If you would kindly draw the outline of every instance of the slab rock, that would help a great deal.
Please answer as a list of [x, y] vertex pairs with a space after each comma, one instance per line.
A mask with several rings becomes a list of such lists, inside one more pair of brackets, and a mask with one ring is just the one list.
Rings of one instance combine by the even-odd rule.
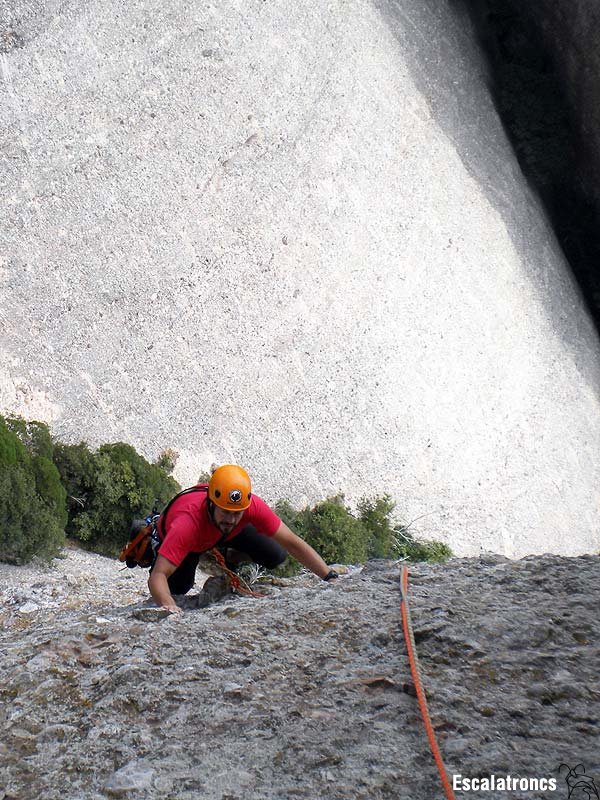
[[[187, 607], [174, 624], [170, 617], [155, 623], [131, 616], [130, 589], [117, 568], [110, 579], [99, 556], [62, 560], [63, 573], [86, 567], [99, 576], [84, 610], [68, 603], [32, 612], [25, 627], [18, 613], [0, 623], [0, 783], [7, 797], [157, 800], [231, 800], [329, 797], [333, 800], [430, 800], [443, 794], [422, 721], [401, 627], [400, 564], [371, 561], [367, 571], [354, 570], [330, 584], [293, 579], [268, 598], [229, 597], [204, 608]], [[455, 559], [443, 565], [409, 565], [408, 597], [422, 680], [441, 753], [450, 776], [516, 775], [558, 779], [557, 794], [567, 788], [558, 766], [583, 764], [589, 777], [600, 779], [598, 744], [600, 712], [598, 586], [600, 579], [600, 556], [567, 558], [550, 555], [516, 561]], [[3, 583], [17, 582], [20, 568], [2, 566]], [[41, 586], [53, 576], [50, 569], [34, 576]], [[547, 793], [531, 791], [527, 798], [547, 800]]]
[[241, 462], [251, 471], [259, 495], [300, 505], [343, 491], [351, 503], [367, 495], [389, 493], [414, 532], [449, 542], [459, 555], [491, 550], [513, 556], [545, 552], [575, 554], [597, 551], [600, 472], [600, 373], [597, 335], [541, 207], [522, 176], [488, 91], [485, 64], [460, 3], [382, 0], [333, 0], [316, 13], [313, 0], [229, 0], [194, 5], [177, 0], [158, 8], [117, 0], [34, 3], [12, 0], [2, 23], [0, 69], [3, 116], [3, 197], [0, 233], [0, 409], [51, 422], [54, 433], [70, 441], [127, 441], [153, 459], [167, 446], [178, 451], [177, 478], [187, 485], [212, 463]]
[[150, 763], [143, 760], [135, 760], [128, 763], [115, 772], [107, 782], [105, 786], [105, 790], [107, 794], [113, 797], [122, 797], [134, 792], [138, 792], [149, 789], [152, 785], [152, 779], [155, 772]]

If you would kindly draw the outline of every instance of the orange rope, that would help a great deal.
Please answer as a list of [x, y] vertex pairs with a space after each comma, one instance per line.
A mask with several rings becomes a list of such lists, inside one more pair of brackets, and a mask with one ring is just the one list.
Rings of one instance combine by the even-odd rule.
[[223, 555], [218, 549], [214, 548], [208, 552], [216, 561], [219, 566], [226, 575], [233, 589], [239, 593], [256, 598], [263, 598], [267, 596], [262, 593], [252, 591], [247, 585], [241, 585], [244, 583], [238, 575], [227, 567], [225, 559]]
[[401, 592], [402, 596], [401, 609], [404, 634], [412, 676], [414, 682], [421, 714], [431, 749], [441, 780], [446, 796], [450, 800], [455, 800], [455, 796], [447, 775], [430, 719], [426, 698], [421, 679], [408, 603], [408, 570], [406, 566], [401, 567]]

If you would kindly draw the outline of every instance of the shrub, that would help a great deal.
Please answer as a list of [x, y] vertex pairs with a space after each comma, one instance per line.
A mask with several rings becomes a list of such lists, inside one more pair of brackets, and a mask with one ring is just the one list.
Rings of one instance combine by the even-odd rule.
[[395, 535], [394, 525], [391, 517], [396, 505], [390, 496], [386, 494], [380, 497], [370, 498], [363, 498], [358, 504], [359, 518], [366, 532], [366, 549], [368, 558], [390, 558], [394, 555]]
[[5, 418], [0, 416], [0, 560], [12, 563], [27, 563], [34, 555], [48, 560], [58, 554], [64, 544], [64, 526], [67, 518], [66, 509], [66, 494], [57, 470], [52, 461], [52, 442], [47, 425], [37, 422], [29, 422], [17, 417]]
[[52, 461], [42, 456], [33, 456], [32, 461], [32, 466], [37, 493], [44, 499], [45, 503], [61, 529], [64, 531], [68, 517], [66, 503], [66, 491], [61, 482], [58, 470]]
[[69, 518], [67, 532], [93, 551], [112, 556], [117, 555], [127, 538], [133, 517], [146, 517], [157, 499], [159, 506], [163, 506], [180, 488], [176, 481], [166, 473], [163, 453], [156, 464], [151, 464], [130, 445], [123, 443], [103, 444], [96, 452], [92, 452], [84, 442], [77, 445], [56, 446], [56, 462], [69, 493]]
[[367, 556], [366, 541], [366, 532], [360, 520], [355, 517], [344, 504], [344, 499], [342, 494], [325, 500], [315, 506], [307, 519], [305, 534], [306, 541], [317, 550], [327, 563], [335, 562], [356, 564], [365, 562]]
[[395, 529], [395, 538], [393, 551], [395, 557], [405, 559], [411, 561], [443, 562], [452, 557], [453, 553], [450, 547], [442, 542], [434, 540], [417, 540], [409, 533], [407, 526], [397, 526]]
[[[161, 508], [181, 488], [170, 475], [177, 459], [176, 451], [164, 450], [153, 465], [125, 443], [105, 444], [93, 453], [85, 442], [69, 445], [54, 442], [46, 424], [16, 417], [0, 418], [0, 560], [23, 564], [35, 555], [46, 558], [57, 555], [64, 543], [64, 530], [91, 550], [108, 555], [117, 555], [127, 538], [132, 519], [149, 513], [156, 501]], [[415, 540], [407, 531], [410, 526], [396, 525], [391, 518], [396, 505], [389, 495], [361, 499], [356, 516], [346, 507], [342, 494], [297, 511], [284, 499], [273, 507], [282, 520], [330, 563], [363, 563], [368, 558], [406, 558], [412, 560], [442, 561], [452, 555], [450, 548], [440, 542]], [[294, 575], [300, 567], [292, 558], [275, 573]], [[207, 481], [211, 474], [203, 473], [198, 480]]]
[[20, 417], [9, 417], [5, 420], [7, 428], [17, 436], [31, 456], [40, 456], [51, 461], [53, 456], [53, 441], [48, 426], [44, 423], [36, 421], [28, 421]]
[[[452, 555], [450, 548], [441, 542], [415, 539], [409, 532], [408, 526], [394, 523], [392, 516], [396, 505], [388, 494], [379, 497], [363, 498], [358, 504], [358, 517], [354, 516], [344, 504], [342, 496], [332, 497], [312, 508], [307, 507], [300, 511], [295, 510], [287, 500], [280, 500], [273, 509], [287, 526], [313, 546], [328, 563], [362, 563], [368, 558], [402, 558], [413, 561], [444, 561]], [[300, 567], [292, 558], [274, 572], [280, 575], [292, 575], [297, 573]]]
[[394, 523], [392, 516], [396, 506], [389, 494], [384, 496], [361, 500], [358, 506], [360, 519], [367, 532], [367, 550], [369, 558], [400, 558], [412, 561], [421, 561], [438, 562], [446, 560], [452, 556], [452, 550], [445, 544], [438, 541], [415, 539], [409, 531], [410, 525]]
[[305, 508], [304, 511], [296, 511], [287, 500], [279, 500], [273, 507], [274, 511], [289, 528], [300, 536], [303, 536], [306, 525], [307, 516], [311, 513], [309, 508]]
[[[273, 507], [273, 509], [283, 522], [296, 534], [304, 538], [307, 525], [307, 518], [311, 513], [310, 508], [305, 508], [304, 511], [296, 511], [287, 500], [279, 500]], [[299, 573], [302, 567], [295, 559], [290, 556], [282, 565], [270, 571], [275, 575], [287, 577], [295, 575]]]
[[155, 464], [162, 469], [166, 474], [171, 475], [179, 458], [179, 453], [171, 448], [167, 448], [161, 452]]
[[74, 445], [56, 443], [54, 448], [53, 459], [67, 494], [67, 501], [68, 519], [66, 527], [67, 536], [77, 538], [74, 526], [74, 521], [78, 514], [88, 507], [96, 484], [96, 465], [94, 455], [85, 442]]
[[[311, 545], [323, 558], [328, 563], [363, 563], [367, 557], [366, 540], [366, 532], [360, 520], [355, 517], [344, 504], [343, 496], [339, 495], [327, 499], [311, 508], [307, 507], [300, 511], [295, 511], [287, 500], [280, 501], [274, 506], [274, 510], [286, 525]], [[294, 574], [299, 568], [293, 560], [291, 565], [287, 564], [278, 570], [278, 574]]]

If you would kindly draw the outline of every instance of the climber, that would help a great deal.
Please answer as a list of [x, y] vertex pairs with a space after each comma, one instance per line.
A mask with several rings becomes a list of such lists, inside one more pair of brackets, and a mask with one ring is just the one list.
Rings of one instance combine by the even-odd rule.
[[250, 478], [244, 469], [235, 465], [225, 465], [215, 469], [207, 487], [199, 485], [198, 489], [178, 497], [158, 521], [157, 529], [160, 542], [148, 582], [150, 592], [157, 605], [172, 613], [181, 612], [172, 595], [187, 593], [194, 584], [196, 570], [201, 554], [213, 548], [218, 548], [227, 553], [228, 567], [245, 558], [270, 569], [283, 563], [289, 554], [322, 579], [328, 581], [338, 577], [311, 546], [289, 529], [263, 500], [251, 492]]

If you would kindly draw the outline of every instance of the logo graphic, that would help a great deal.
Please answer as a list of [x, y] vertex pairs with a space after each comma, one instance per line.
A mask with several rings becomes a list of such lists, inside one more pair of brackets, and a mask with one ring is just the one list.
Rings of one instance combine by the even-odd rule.
[[242, 494], [240, 490], [236, 489], [229, 491], [229, 498], [230, 502], [234, 503], [238, 503], [241, 502], [242, 496]]
[[574, 768], [570, 768], [568, 765], [563, 763], [559, 766], [558, 771], [561, 775], [563, 768], [567, 770], [565, 777], [568, 790], [567, 798], [573, 798], [573, 800], [591, 800], [592, 797], [600, 800], [600, 795], [592, 777], [585, 774], [585, 768], [583, 764], [577, 764]]

